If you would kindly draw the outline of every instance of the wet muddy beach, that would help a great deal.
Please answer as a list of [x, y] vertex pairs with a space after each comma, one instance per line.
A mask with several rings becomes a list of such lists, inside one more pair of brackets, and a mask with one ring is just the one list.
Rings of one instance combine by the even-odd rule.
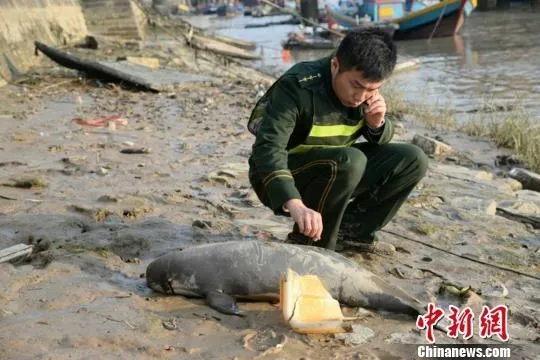
[[[246, 317], [231, 317], [213, 311], [197, 299], [162, 296], [147, 289], [143, 275], [148, 263], [163, 254], [199, 244], [234, 240], [257, 241], [283, 241], [293, 224], [289, 218], [275, 216], [260, 203], [249, 186], [247, 161], [253, 140], [245, 124], [260, 91], [268, 87], [272, 78], [246, 68], [198, 59], [197, 66], [190, 48], [168, 44], [147, 46], [135, 54], [157, 57], [163, 66], [214, 76], [215, 80], [159, 93], [140, 91], [80, 78], [46, 60], [26, 82], [0, 88], [0, 99], [4, 105], [0, 113], [0, 248], [22, 243], [35, 246], [30, 260], [0, 264], [0, 359], [119, 358], [254, 359], [292, 359], [409, 358], [398, 345], [427, 343], [424, 334], [416, 329], [414, 318], [360, 309], [344, 309], [345, 314], [359, 317], [354, 326], [371, 329], [374, 335], [362, 343], [335, 335], [297, 335], [283, 322], [278, 308], [270, 303], [240, 302]], [[345, 254], [391, 283], [398, 285], [425, 303], [469, 305], [479, 316], [482, 304], [508, 305], [510, 344], [519, 346], [525, 357], [533, 359], [540, 349], [538, 330], [540, 231], [532, 226], [496, 214], [497, 207], [532, 216], [540, 216], [540, 193], [524, 189], [514, 180], [502, 176], [494, 164], [495, 156], [507, 154], [487, 141], [444, 130], [433, 131], [404, 117], [401, 134], [393, 141], [412, 141], [415, 134], [438, 136], [455, 149], [454, 155], [431, 156], [428, 174], [380, 237], [397, 249], [391, 256]], [[536, 279], [474, 262], [424, 246], [406, 238], [415, 239], [475, 259], [532, 275]], [[115, 115], [127, 121], [98, 128], [79, 124], [74, 119], [96, 120]], [[85, 56], [115, 57], [126, 51], [112, 44], [97, 55], [78, 49]], [[478, 296], [460, 297], [445, 290], [449, 284], [457, 288], [471, 287]], [[464, 343], [437, 333], [437, 343]], [[479, 343], [493, 343], [475, 336]]]

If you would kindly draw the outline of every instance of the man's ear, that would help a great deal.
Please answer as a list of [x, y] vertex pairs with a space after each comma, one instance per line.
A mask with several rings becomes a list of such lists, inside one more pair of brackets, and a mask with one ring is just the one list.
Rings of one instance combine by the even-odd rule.
[[337, 58], [337, 57], [333, 56], [331, 60], [331, 68], [332, 74], [337, 74], [339, 70], [339, 62]]

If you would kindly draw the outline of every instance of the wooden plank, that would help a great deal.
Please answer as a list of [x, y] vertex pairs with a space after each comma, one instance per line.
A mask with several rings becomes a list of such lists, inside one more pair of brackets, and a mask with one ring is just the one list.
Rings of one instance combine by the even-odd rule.
[[87, 60], [70, 53], [59, 50], [36, 41], [35, 46], [48, 57], [60, 65], [76, 70], [84, 72], [87, 76], [109, 81], [122, 82], [137, 86], [141, 86], [151, 90], [160, 91], [168, 91], [172, 90], [179, 85], [196, 82], [211, 81], [212, 77], [194, 74], [183, 73], [172, 69], [152, 69], [147, 67], [126, 62], [100, 61]]
[[0, 250], [0, 263], [6, 262], [17, 258], [30, 255], [32, 252], [33, 246], [24, 244], [19, 244]]
[[234, 38], [229, 37], [222, 35], [213, 34], [211, 35], [207, 37], [209, 37], [233, 46], [247, 50], [255, 50], [257, 46], [255, 42], [250, 41], [246, 41]]
[[262, 57], [250, 51], [240, 48], [218, 41], [212, 39], [207, 37], [195, 35], [191, 35], [191, 37], [187, 36], [188, 43], [189, 45], [201, 50], [204, 50], [223, 55], [241, 59], [252, 60], [260, 59]]

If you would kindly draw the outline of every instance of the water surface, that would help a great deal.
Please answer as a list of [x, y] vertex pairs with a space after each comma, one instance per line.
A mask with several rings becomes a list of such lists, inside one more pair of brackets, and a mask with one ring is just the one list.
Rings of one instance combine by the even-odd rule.
[[[408, 100], [423, 102], [443, 107], [449, 107], [460, 113], [465, 113], [484, 107], [486, 103], [500, 105], [523, 105], [534, 121], [540, 122], [540, 23], [540, 14], [532, 12], [529, 6], [524, 5], [501, 11], [475, 12], [467, 19], [459, 35], [455, 37], [398, 42], [399, 54], [405, 57], [418, 58], [423, 64], [417, 69], [394, 76], [394, 81]], [[281, 47], [281, 43], [287, 36], [288, 32], [297, 30], [297, 26], [287, 25], [259, 28], [243, 28], [247, 24], [284, 20], [289, 16], [277, 16], [258, 19], [240, 16], [232, 19], [220, 19], [216, 17], [203, 16], [189, 19], [200, 26], [214, 30], [221, 34], [256, 42], [258, 47], [257, 51], [263, 54], [263, 59], [254, 65], [278, 75], [297, 62], [325, 56], [329, 51], [298, 51], [284, 52]]]

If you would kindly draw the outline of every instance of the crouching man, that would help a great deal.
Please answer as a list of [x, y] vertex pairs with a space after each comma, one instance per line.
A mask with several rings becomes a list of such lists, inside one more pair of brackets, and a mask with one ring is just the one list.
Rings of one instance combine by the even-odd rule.
[[[295, 223], [293, 230], [288, 237], [289, 242], [319, 246], [335, 250], [338, 242], [354, 242], [359, 251], [375, 251], [386, 245], [377, 241], [376, 232], [391, 220], [412, 190], [425, 174], [427, 166], [427, 158], [420, 148], [410, 144], [390, 143], [393, 135], [393, 122], [386, 114], [386, 103], [379, 90], [394, 70], [397, 57], [397, 50], [389, 35], [377, 28], [349, 32], [340, 44], [334, 55], [317, 60], [296, 64], [277, 80], [255, 106], [249, 119], [248, 128], [256, 137], [249, 162], [250, 168], [249, 175], [250, 181], [261, 202], [278, 214], [291, 216]], [[365, 141], [357, 143], [362, 136]]]

